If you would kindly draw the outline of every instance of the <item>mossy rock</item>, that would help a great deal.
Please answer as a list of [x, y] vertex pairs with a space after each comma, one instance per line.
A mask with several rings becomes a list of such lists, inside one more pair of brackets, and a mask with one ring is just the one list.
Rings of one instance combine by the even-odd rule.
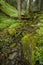
[[30, 36], [30, 34], [25, 35], [22, 39], [22, 44], [28, 43], [27, 42]]
[[24, 44], [28, 42], [32, 42], [35, 43], [37, 39], [37, 35], [30, 34], [26, 34], [22, 39], [22, 44]]
[[30, 62], [31, 65], [34, 65], [35, 63], [35, 54], [34, 56], [36, 44], [37, 40], [36, 36], [31, 34], [28, 34], [26, 35], [22, 38], [22, 45], [24, 57], [26, 59]]

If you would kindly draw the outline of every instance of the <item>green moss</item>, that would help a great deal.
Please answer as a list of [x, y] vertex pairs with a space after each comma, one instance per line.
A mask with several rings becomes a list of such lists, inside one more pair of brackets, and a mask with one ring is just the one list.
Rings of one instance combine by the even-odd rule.
[[26, 45], [25, 44], [29, 41], [29, 38], [31, 34], [29, 34], [25, 35], [22, 39], [22, 44]]
[[16, 32], [15, 29], [11, 28], [9, 28], [8, 31], [9, 34], [13, 36], [15, 33]]
[[12, 48], [16, 47], [16, 43], [14, 43], [10, 45], [10, 48]]

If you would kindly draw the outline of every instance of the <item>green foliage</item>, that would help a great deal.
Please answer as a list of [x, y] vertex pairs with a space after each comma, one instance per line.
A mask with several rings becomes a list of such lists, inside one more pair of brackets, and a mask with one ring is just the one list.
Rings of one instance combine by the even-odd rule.
[[43, 35], [43, 27], [41, 27], [35, 31], [37, 32], [37, 33], [41, 35]]
[[7, 28], [9, 26], [15, 22], [15, 20], [4, 15], [5, 14], [0, 13], [0, 30]]
[[[12, 6], [3, 0], [0, 0], [1, 7], [0, 5], [1, 12], [2, 11], [9, 16], [13, 18], [16, 17], [18, 17], [18, 10], [13, 6]], [[24, 15], [25, 11], [23, 9], [21, 12], [21, 15]]]
[[2, 6], [0, 8], [2, 11], [11, 17], [17, 17], [18, 15], [17, 9], [7, 3], [3, 0], [1, 0], [0, 3]]
[[8, 28], [8, 33], [11, 35], [15, 35], [19, 30], [20, 32], [20, 30], [22, 27], [22, 23], [18, 23], [20, 22], [13, 24]]
[[14, 29], [18, 28], [21, 28], [22, 23], [20, 23], [17, 21], [18, 22], [14, 24], [9, 27], [10, 28], [16, 28]]
[[35, 52], [35, 56], [36, 62], [38, 60], [41, 65], [43, 65], [43, 47], [38, 48], [37, 46], [37, 50]]
[[36, 44], [35, 56], [35, 60], [37, 61], [38, 60], [41, 65], [43, 65], [43, 36], [39, 36], [38, 40]]
[[38, 22], [36, 31], [39, 35], [43, 35], [43, 14], [41, 15], [40, 15], [39, 19], [40, 17], [39, 22], [39, 24]]

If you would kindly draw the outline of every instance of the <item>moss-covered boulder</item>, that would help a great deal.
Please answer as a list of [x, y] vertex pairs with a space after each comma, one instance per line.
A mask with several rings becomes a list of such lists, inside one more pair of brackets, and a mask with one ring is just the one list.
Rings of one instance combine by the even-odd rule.
[[28, 60], [29, 61], [31, 65], [34, 65], [35, 63], [35, 54], [34, 56], [36, 44], [37, 40], [37, 36], [35, 36], [31, 34], [28, 34], [26, 35], [22, 38], [22, 47], [23, 45], [22, 49], [23, 47], [24, 58]]

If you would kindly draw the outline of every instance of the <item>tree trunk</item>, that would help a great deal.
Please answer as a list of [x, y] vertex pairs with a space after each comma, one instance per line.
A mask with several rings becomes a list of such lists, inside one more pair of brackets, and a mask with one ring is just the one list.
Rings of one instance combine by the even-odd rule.
[[39, 8], [39, 11], [41, 11], [41, 0], [39, 0], [39, 6], [38, 4]]
[[41, 3], [40, 10], [43, 11], [43, 0], [41, 0]]
[[20, 4], [21, 4], [20, 0], [18, 0], [18, 18], [20, 21], [21, 17], [21, 9]]
[[29, 10], [30, 12], [31, 4], [31, 0], [29, 0]]

